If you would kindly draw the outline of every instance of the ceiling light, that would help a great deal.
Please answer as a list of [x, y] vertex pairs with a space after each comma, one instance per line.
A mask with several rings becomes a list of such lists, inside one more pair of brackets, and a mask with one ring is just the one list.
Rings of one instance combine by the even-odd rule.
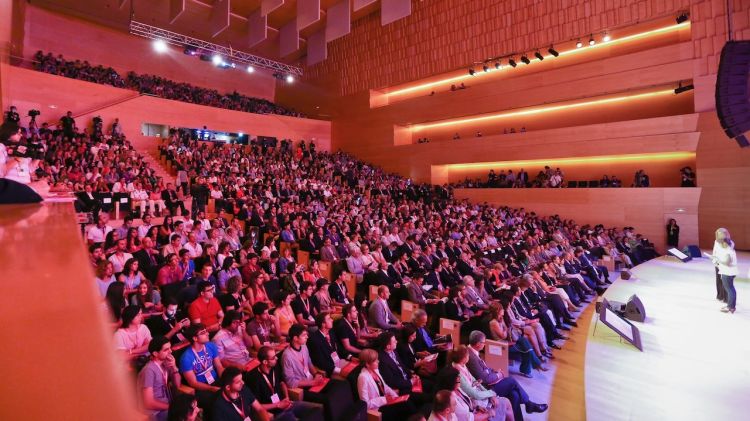
[[683, 86], [681, 82], [680, 82], [678, 86], [674, 91], [675, 94], [678, 94], [694, 89], [694, 85], [692, 84], [688, 84], [690, 85]]
[[611, 40], [611, 36], [607, 33], [605, 33], [603, 37], [603, 42], [609, 42]]
[[501, 63], [502, 62], [498, 61], [496, 63], [495, 61], [494, 67], [495, 65], [495, 69], [499, 70], [501, 67]]
[[590, 35], [590, 38], [588, 42], [590, 46], [596, 45], [595, 44], [596, 42], [592, 35], [591, 37]]
[[293, 83], [295, 79], [294, 78], [292, 75], [287, 75], [286, 78], [286, 82], [291, 84], [292, 83]]
[[223, 63], [223, 58], [219, 55], [217, 54], [212, 57], [212, 63], [217, 66], [218, 66]]
[[474, 76], [475, 74], [475, 70], [472, 68], [470, 68], [469, 71], [469, 75]]
[[246, 69], [248, 73], [253, 73], [254, 71], [254, 67], [252, 66], [247, 66], [247, 69]]
[[548, 48], [548, 51], [552, 56], [557, 57], [559, 56], [559, 52], [556, 50], [555, 50], [553, 46], [550, 46], [549, 50]]
[[583, 45], [582, 41], [579, 38], [576, 44], [576, 48], [581, 48]]
[[168, 51], [168, 46], [166, 42], [162, 39], [155, 39], [152, 44], [154, 49], [157, 53], [164, 53]]
[[525, 55], [524, 54], [521, 58], [521, 61], [526, 64], [530, 64], [530, 62], [529, 58]]
[[676, 23], [679, 24], [686, 22], [689, 18], [689, 14], [686, 12], [682, 12], [676, 19]]
[[512, 58], [509, 60], [509, 64], [513, 67], [515, 68], [517, 65], [516, 61]]
[[535, 57], [540, 61], [544, 60], [544, 58], [542, 54], [538, 51], [537, 50], [534, 54]]
[[489, 71], [489, 67], [486, 63], [484, 66], [483, 64], [483, 70], [484, 72], [488, 72]]

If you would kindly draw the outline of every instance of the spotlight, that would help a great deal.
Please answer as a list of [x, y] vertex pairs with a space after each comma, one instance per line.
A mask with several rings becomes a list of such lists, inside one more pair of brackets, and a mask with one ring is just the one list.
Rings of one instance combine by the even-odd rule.
[[680, 24], [686, 22], [689, 18], [689, 16], [687, 12], [682, 12], [681, 14], [677, 16], [676, 21], [677, 24]]
[[501, 67], [501, 63], [500, 61], [496, 61], [494, 65], [496, 70], [499, 70]]
[[223, 60], [221, 56], [217, 54], [212, 57], [212, 63], [217, 66], [218, 66], [223, 63]]
[[247, 66], [247, 69], [246, 69], [248, 73], [252, 73], [254, 72], [254, 68], [251, 66]]
[[683, 87], [681, 81], [678, 86], [674, 91], [675, 94], [678, 94], [694, 89], [694, 85], [692, 84], [684, 86]]
[[540, 61], [544, 60], [544, 58], [542, 54], [538, 51], [537, 50], [534, 54], [536, 58]]
[[157, 39], [153, 41], [153, 46], [154, 50], [158, 53], [164, 53], [168, 51], [168, 46], [166, 42], [162, 39]]
[[469, 74], [472, 76], [476, 75], [475, 74], [475, 70], [472, 68], [469, 69]]
[[593, 39], [593, 35], [591, 35], [589, 40], [588, 42], [590, 46], [596, 45], [595, 44], [596, 42], [594, 38]]
[[489, 67], [486, 63], [484, 66], [483, 64], [483, 70], [484, 72], [488, 72], [489, 71]]
[[189, 55], [192, 56], [197, 55], [199, 51], [198, 50], [197, 48], [190, 46], [186, 46], [183, 51], [185, 55]]
[[557, 57], [559, 56], [559, 52], [557, 50], [556, 51], [552, 45], [548, 50], [548, 51], [552, 56]]
[[521, 58], [521, 61], [526, 64], [530, 64], [530, 62], [529, 58], [525, 55], [524, 54]]
[[603, 42], [609, 42], [611, 40], [611, 36], [607, 33], [605, 33], [603, 37]]
[[516, 61], [512, 58], [509, 61], [509, 65], [510, 65], [515, 68], [517, 65]]
[[292, 75], [287, 75], [285, 81], [286, 79], [286, 82], [291, 84], [292, 83], [293, 83], [295, 79], [294, 78]]
[[582, 41], [579, 38], [576, 44], [576, 48], [581, 48], [583, 45]]

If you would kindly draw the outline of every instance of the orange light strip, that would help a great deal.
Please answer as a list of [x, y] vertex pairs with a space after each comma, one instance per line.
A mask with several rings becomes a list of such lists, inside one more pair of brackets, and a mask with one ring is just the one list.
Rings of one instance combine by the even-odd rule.
[[663, 95], [674, 95], [674, 88], [638, 94], [614, 97], [589, 101], [541, 107], [529, 108], [518, 111], [485, 115], [461, 119], [450, 120], [433, 123], [419, 124], [408, 127], [414, 132], [417, 132], [426, 129], [456, 125], [512, 117], [538, 114], [597, 105], [621, 102]]
[[573, 164], [578, 163], [589, 164], [606, 163], [627, 162], [650, 161], [679, 160], [693, 158], [696, 156], [695, 152], [688, 152], [683, 151], [679, 152], [652, 153], [640, 154], [614, 155], [597, 156], [576, 158], [556, 158], [514, 161], [504, 161], [466, 164], [456, 164], [434, 165], [438, 167], [445, 167], [449, 169], [468, 169], [497, 168], [511, 166], [517, 167], [526, 166], [557, 164]]
[[[681, 29], [690, 25], [690, 20], [682, 23], [668, 26], [626, 36], [605, 42], [601, 42], [591, 46], [586, 46], [569, 50], [559, 51], [559, 56], [574, 54], [602, 47], [624, 43], [640, 39]], [[414, 91], [454, 82], [463, 81], [489, 74], [494, 72], [511, 70], [514, 69], [507, 64], [499, 69], [491, 68], [486, 72], [482, 71], [476, 72], [474, 76], [466, 74], [451, 77], [410, 87], [400, 89], [384, 94], [387, 96], [394, 96], [403, 95]], [[531, 62], [541, 61], [535, 57], [529, 57]], [[554, 57], [550, 55], [545, 55], [545, 59]]]

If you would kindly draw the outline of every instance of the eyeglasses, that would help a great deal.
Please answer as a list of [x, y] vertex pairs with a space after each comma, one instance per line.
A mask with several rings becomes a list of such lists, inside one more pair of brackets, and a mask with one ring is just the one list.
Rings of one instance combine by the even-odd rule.
[[198, 335], [208, 335], [209, 332], [207, 330], [203, 330], [199, 332], [198, 331]]

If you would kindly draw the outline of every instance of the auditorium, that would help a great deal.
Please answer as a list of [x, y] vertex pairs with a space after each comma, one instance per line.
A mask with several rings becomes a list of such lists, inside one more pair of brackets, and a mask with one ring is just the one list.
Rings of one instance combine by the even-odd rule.
[[750, 420], [743, 403], [750, 391], [750, 144], [750, 0], [1, 0], [0, 5], [0, 276], [0, 320], [7, 339], [1, 420], [206, 421], [572, 421]]

